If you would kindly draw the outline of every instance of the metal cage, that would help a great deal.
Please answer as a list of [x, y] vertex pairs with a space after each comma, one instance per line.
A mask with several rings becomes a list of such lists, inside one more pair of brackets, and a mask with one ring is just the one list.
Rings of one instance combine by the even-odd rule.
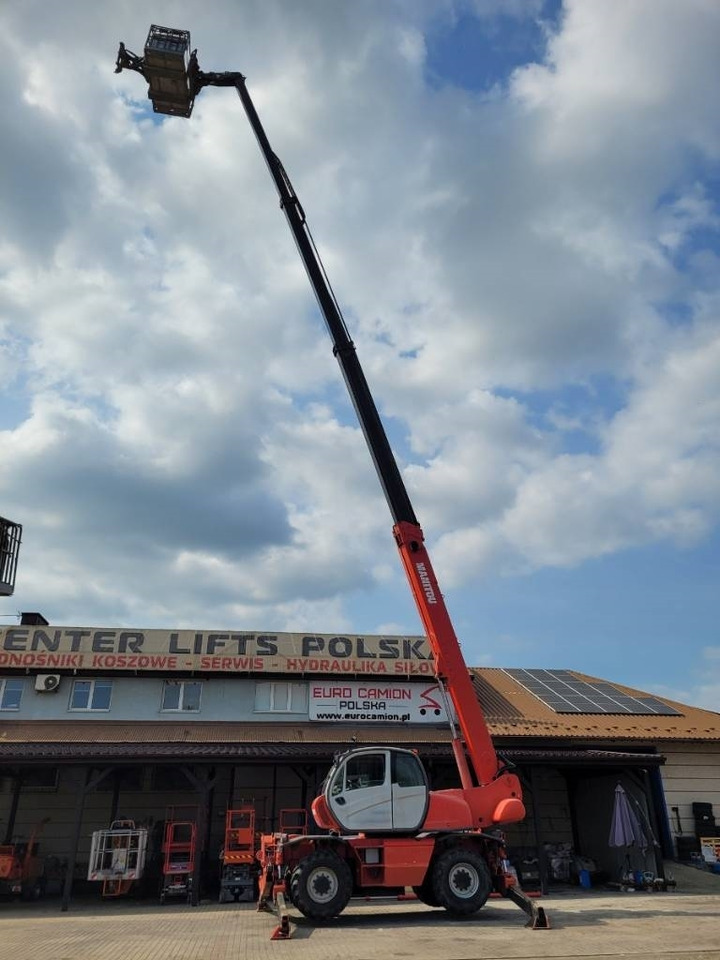
[[114, 821], [109, 829], [96, 831], [92, 834], [91, 850], [88, 871], [88, 881], [135, 881], [141, 877], [144, 870], [147, 845], [147, 830], [143, 828], [136, 828], [133, 821]]
[[0, 596], [11, 596], [14, 591], [19, 550], [21, 541], [22, 529], [21, 525], [0, 517]]
[[173, 29], [152, 24], [145, 45], [142, 71], [149, 84], [148, 94], [153, 104], [154, 111], [162, 114], [186, 117], [191, 116], [194, 98], [189, 72], [191, 62], [190, 31]]

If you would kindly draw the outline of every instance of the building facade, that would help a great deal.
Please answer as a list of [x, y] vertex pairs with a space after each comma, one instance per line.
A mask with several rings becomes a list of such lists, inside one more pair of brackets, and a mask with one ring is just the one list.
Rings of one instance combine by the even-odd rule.
[[[259, 832], [278, 830], [285, 810], [307, 814], [336, 753], [356, 744], [396, 743], [419, 751], [434, 789], [458, 784], [449, 741], [448, 706], [435, 680], [429, 648], [424, 637], [374, 637], [205, 631], [138, 630], [53, 626], [35, 622], [0, 630], [0, 815], [6, 843], [26, 837], [41, 823], [40, 850], [45, 861], [48, 889], [64, 896], [85, 891], [91, 835], [118, 820], [131, 820], [149, 830], [149, 864], [156, 863], [165, 820], [184, 816], [197, 822], [200, 852], [195, 895], [214, 895], [227, 809], [253, 807]], [[618, 854], [607, 847], [615, 788], [619, 782], [633, 798], [653, 840], [644, 851], [626, 851], [631, 866], [661, 873], [663, 858], [690, 850], [695, 833], [693, 803], [720, 804], [720, 716], [567, 671], [511, 671], [492, 668], [470, 671], [498, 751], [521, 774], [528, 817], [507, 831], [512, 857], [528, 886], [545, 886], [572, 869], [572, 856], [591, 861], [600, 875], [616, 872]], [[157, 895], [157, 875], [148, 869], [147, 895]], [[582, 701], [561, 703], [557, 690], [570, 691]]]

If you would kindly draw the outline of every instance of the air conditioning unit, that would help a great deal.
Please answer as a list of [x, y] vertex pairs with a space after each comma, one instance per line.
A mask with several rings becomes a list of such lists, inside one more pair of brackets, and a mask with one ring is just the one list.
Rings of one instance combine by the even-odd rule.
[[60, 687], [61, 677], [59, 674], [40, 674], [35, 677], [35, 690], [38, 692], [54, 692]]

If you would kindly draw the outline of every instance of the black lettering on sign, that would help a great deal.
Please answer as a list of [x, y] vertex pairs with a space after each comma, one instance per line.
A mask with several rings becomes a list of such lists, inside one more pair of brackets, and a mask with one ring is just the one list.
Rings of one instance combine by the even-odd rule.
[[420, 639], [413, 641], [407, 638], [403, 638], [403, 655], [405, 659], [418, 659], [425, 660], [430, 658], [424, 655], [421, 648], [424, 641]]
[[137, 631], [124, 631], [120, 633], [118, 647], [120, 653], [126, 653], [128, 650], [133, 653], [139, 653], [142, 649], [144, 641], [144, 633]]
[[333, 657], [338, 657], [342, 658], [351, 656], [353, 651], [352, 642], [349, 638], [343, 637], [333, 637], [328, 644], [328, 652]]
[[13, 628], [7, 630], [3, 646], [5, 650], [12, 651], [24, 651], [26, 647], [29, 630], [17, 629]]
[[371, 650], [366, 650], [365, 645], [365, 640], [362, 638], [358, 638], [357, 643], [357, 656], [360, 658], [376, 658], [377, 654]]
[[35, 651], [39, 649], [41, 644], [47, 651], [57, 651], [59, 647], [61, 631], [56, 629], [51, 637], [45, 630], [39, 629], [34, 631], [31, 643], [31, 649]]
[[115, 652], [115, 643], [116, 631], [95, 631], [92, 643], [92, 653], [110, 653]]
[[398, 659], [399, 657], [398, 639], [382, 638], [379, 643], [380, 652], [380, 657], [386, 659]]
[[319, 653], [323, 651], [325, 643], [323, 638], [315, 636], [304, 636], [302, 640], [302, 656], [307, 657], [314, 653]]
[[236, 634], [230, 634], [230, 640], [237, 645], [237, 655], [243, 656], [247, 654], [247, 644], [249, 639], [253, 639], [253, 635]]
[[192, 652], [191, 648], [179, 646], [179, 632], [170, 632], [169, 651], [172, 654], [190, 655]]
[[229, 634], [225, 633], [211, 633], [208, 635], [207, 646], [207, 651], [208, 655], [213, 655], [217, 648], [222, 648], [226, 646], [226, 641], [229, 640]]
[[71, 652], [75, 653], [79, 651], [80, 649], [83, 638], [91, 636], [91, 630], [65, 630], [66, 634], [71, 638]]
[[257, 654], [263, 656], [275, 656], [278, 652], [277, 638], [274, 636], [263, 635], [257, 637]]

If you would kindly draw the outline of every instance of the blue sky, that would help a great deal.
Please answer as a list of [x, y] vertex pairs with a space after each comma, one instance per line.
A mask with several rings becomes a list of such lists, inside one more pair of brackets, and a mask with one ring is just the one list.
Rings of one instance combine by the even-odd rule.
[[[275, 149], [299, 194], [398, 457], [468, 662], [479, 665], [570, 668], [713, 709], [720, 705], [720, 645], [716, 629], [720, 499], [719, 164], [720, 128], [716, 106], [720, 11], [706, 0], [568, 0], [370, 0], [362, 4], [260, 0], [212, 0], [202, 8], [160, 0], [152, 14], [158, 23], [190, 28], [204, 70], [242, 70]], [[190, 121], [150, 115], [142, 77], [112, 71], [118, 41], [141, 53], [149, 16], [139, 0], [114, 8], [71, 0], [56, 11], [29, 0], [5, 4], [0, 14], [0, 87], [5, 130], [0, 199], [0, 513], [25, 524], [17, 593], [0, 611], [6, 625], [22, 610], [40, 610], [55, 623], [339, 632], [418, 633], [419, 625], [391, 538], [391, 521], [269, 178], [233, 90], [205, 90]]]
[[450, 85], [478, 93], [488, 92], [498, 85], [506, 85], [515, 69], [544, 56], [548, 32], [556, 30], [562, 13], [562, 4], [554, 0], [541, 0], [524, 4], [498, 4], [487, 7], [487, 13], [483, 17], [481, 4], [459, 3], [450, 8], [442, 8], [427, 34], [426, 78], [428, 83], [439, 87]]

